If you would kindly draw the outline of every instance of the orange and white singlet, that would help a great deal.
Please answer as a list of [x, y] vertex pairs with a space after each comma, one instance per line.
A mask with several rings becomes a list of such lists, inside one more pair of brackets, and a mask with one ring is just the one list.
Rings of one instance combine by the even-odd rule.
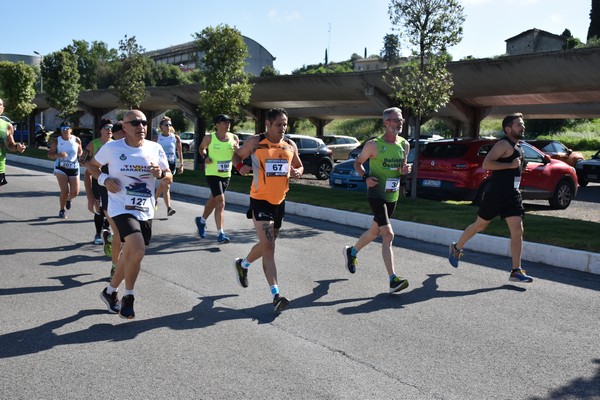
[[294, 151], [292, 146], [287, 138], [278, 143], [273, 143], [267, 139], [264, 133], [259, 135], [260, 137], [258, 145], [251, 157], [253, 172], [253, 179], [250, 194], [251, 199], [263, 200], [275, 205], [281, 204], [285, 200], [285, 196], [289, 188], [289, 178], [291, 163], [294, 155]]

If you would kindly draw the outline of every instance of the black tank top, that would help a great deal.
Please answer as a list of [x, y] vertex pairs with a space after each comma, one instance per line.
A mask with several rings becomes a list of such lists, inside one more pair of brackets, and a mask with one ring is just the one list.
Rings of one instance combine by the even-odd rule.
[[505, 137], [500, 140], [505, 140], [509, 142], [514, 149], [514, 151], [510, 156], [497, 159], [496, 161], [502, 163], [512, 163], [517, 158], [521, 158], [521, 162], [520, 167], [510, 169], [496, 170], [492, 171], [492, 175], [488, 181], [487, 192], [504, 193], [509, 193], [515, 190], [515, 177], [520, 177], [522, 173], [523, 161], [523, 151], [520, 145], [511, 141], [508, 137]]

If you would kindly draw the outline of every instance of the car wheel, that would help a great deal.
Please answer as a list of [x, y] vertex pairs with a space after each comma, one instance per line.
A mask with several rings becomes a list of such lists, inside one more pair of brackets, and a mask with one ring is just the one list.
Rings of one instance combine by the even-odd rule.
[[573, 184], [566, 180], [561, 180], [557, 186], [553, 195], [549, 200], [549, 203], [552, 208], [559, 209], [566, 209], [570, 204], [573, 198]]
[[328, 159], [324, 159], [319, 162], [315, 176], [316, 176], [318, 180], [324, 180], [328, 179], [332, 171], [333, 167], [333, 162]]

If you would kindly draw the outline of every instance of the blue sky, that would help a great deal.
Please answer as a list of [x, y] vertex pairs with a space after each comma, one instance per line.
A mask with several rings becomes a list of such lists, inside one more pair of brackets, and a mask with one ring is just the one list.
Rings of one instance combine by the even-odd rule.
[[[272, 0], [183, 0], [157, 1], [103, 0], [103, 2], [55, 0], [45, 3], [38, 0], [6, 1], [2, 6], [3, 36], [0, 47], [0, 53], [33, 54], [33, 50], [46, 54], [59, 50], [75, 40], [102, 41], [115, 48], [124, 35], [135, 36], [138, 43], [147, 50], [154, 50], [191, 41], [193, 32], [199, 32], [206, 27], [224, 24], [236, 27], [244, 35], [260, 43], [276, 58], [274, 65], [283, 74], [305, 65], [323, 62], [326, 48], [330, 61], [348, 60], [352, 54], [378, 54], [383, 46], [383, 36], [393, 30], [387, 12], [389, 0]], [[590, 0], [462, 0], [466, 15], [463, 42], [449, 49], [455, 60], [470, 55], [477, 57], [490, 57], [505, 53], [505, 40], [528, 29], [536, 28], [560, 35], [566, 27], [585, 43], [589, 24]], [[407, 56], [408, 51], [403, 48], [402, 53]]]

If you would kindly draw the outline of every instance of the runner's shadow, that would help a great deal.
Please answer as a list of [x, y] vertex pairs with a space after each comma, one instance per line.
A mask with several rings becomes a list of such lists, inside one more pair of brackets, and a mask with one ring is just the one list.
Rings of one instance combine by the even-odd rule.
[[596, 358], [591, 362], [597, 365], [597, 369], [595, 375], [588, 378], [579, 377], [572, 380], [569, 384], [551, 391], [549, 393], [546, 397], [530, 397], [530, 400], [546, 400], [577, 399], [598, 399], [600, 392], [600, 359]]
[[352, 307], [340, 308], [338, 312], [345, 315], [368, 313], [385, 309], [400, 309], [409, 305], [431, 300], [435, 298], [446, 298], [470, 296], [493, 291], [502, 290], [507, 290], [523, 292], [527, 289], [508, 284], [496, 287], [475, 289], [466, 291], [438, 291], [437, 279], [451, 274], [430, 274], [427, 279], [423, 282], [422, 286], [411, 291], [403, 292], [400, 294], [380, 294], [371, 299], [371, 301]]
[[62, 276], [50, 277], [48, 279], [60, 281], [60, 285], [46, 286], [35, 286], [12, 288], [0, 288], [0, 296], [37, 293], [53, 292], [71, 289], [72, 288], [80, 287], [105, 281], [102, 279], [86, 282], [81, 282], [75, 279], [76, 277], [92, 275], [87, 273], [85, 274], [75, 274]]
[[83, 246], [87, 245], [89, 243], [75, 243], [68, 245], [46, 248], [42, 248], [38, 247], [34, 248], [9, 249], [0, 250], [0, 256], [5, 255], [12, 255], [22, 253], [35, 253], [40, 252], [47, 253], [69, 251], [79, 250]]
[[[89, 316], [107, 314], [106, 309], [83, 310], [72, 316], [49, 322], [33, 328], [0, 335], [0, 358], [9, 358], [49, 350], [58, 345], [81, 344], [105, 341], [122, 341], [134, 339], [141, 334], [155, 329], [168, 328], [174, 330], [183, 330], [200, 329], [216, 325], [222, 322], [237, 320], [246, 320], [260, 324], [268, 324], [273, 322], [279, 314], [274, 313], [272, 304], [263, 304], [243, 309], [236, 309], [217, 304], [222, 300], [239, 296], [236, 294], [199, 297], [200, 302], [190, 310], [180, 313], [145, 319], [137, 319], [125, 322], [117, 316], [106, 316], [113, 322], [92, 325], [87, 328], [78, 331], [61, 334], [56, 333], [62, 327]], [[311, 294], [295, 300], [291, 303], [292, 308], [297, 308], [329, 305], [364, 300], [366, 299], [349, 299], [333, 302], [317, 303], [316, 301], [327, 294], [332, 283], [344, 281], [345, 279], [319, 281]], [[68, 285], [75, 285], [74, 276], [67, 276], [60, 278]]]

